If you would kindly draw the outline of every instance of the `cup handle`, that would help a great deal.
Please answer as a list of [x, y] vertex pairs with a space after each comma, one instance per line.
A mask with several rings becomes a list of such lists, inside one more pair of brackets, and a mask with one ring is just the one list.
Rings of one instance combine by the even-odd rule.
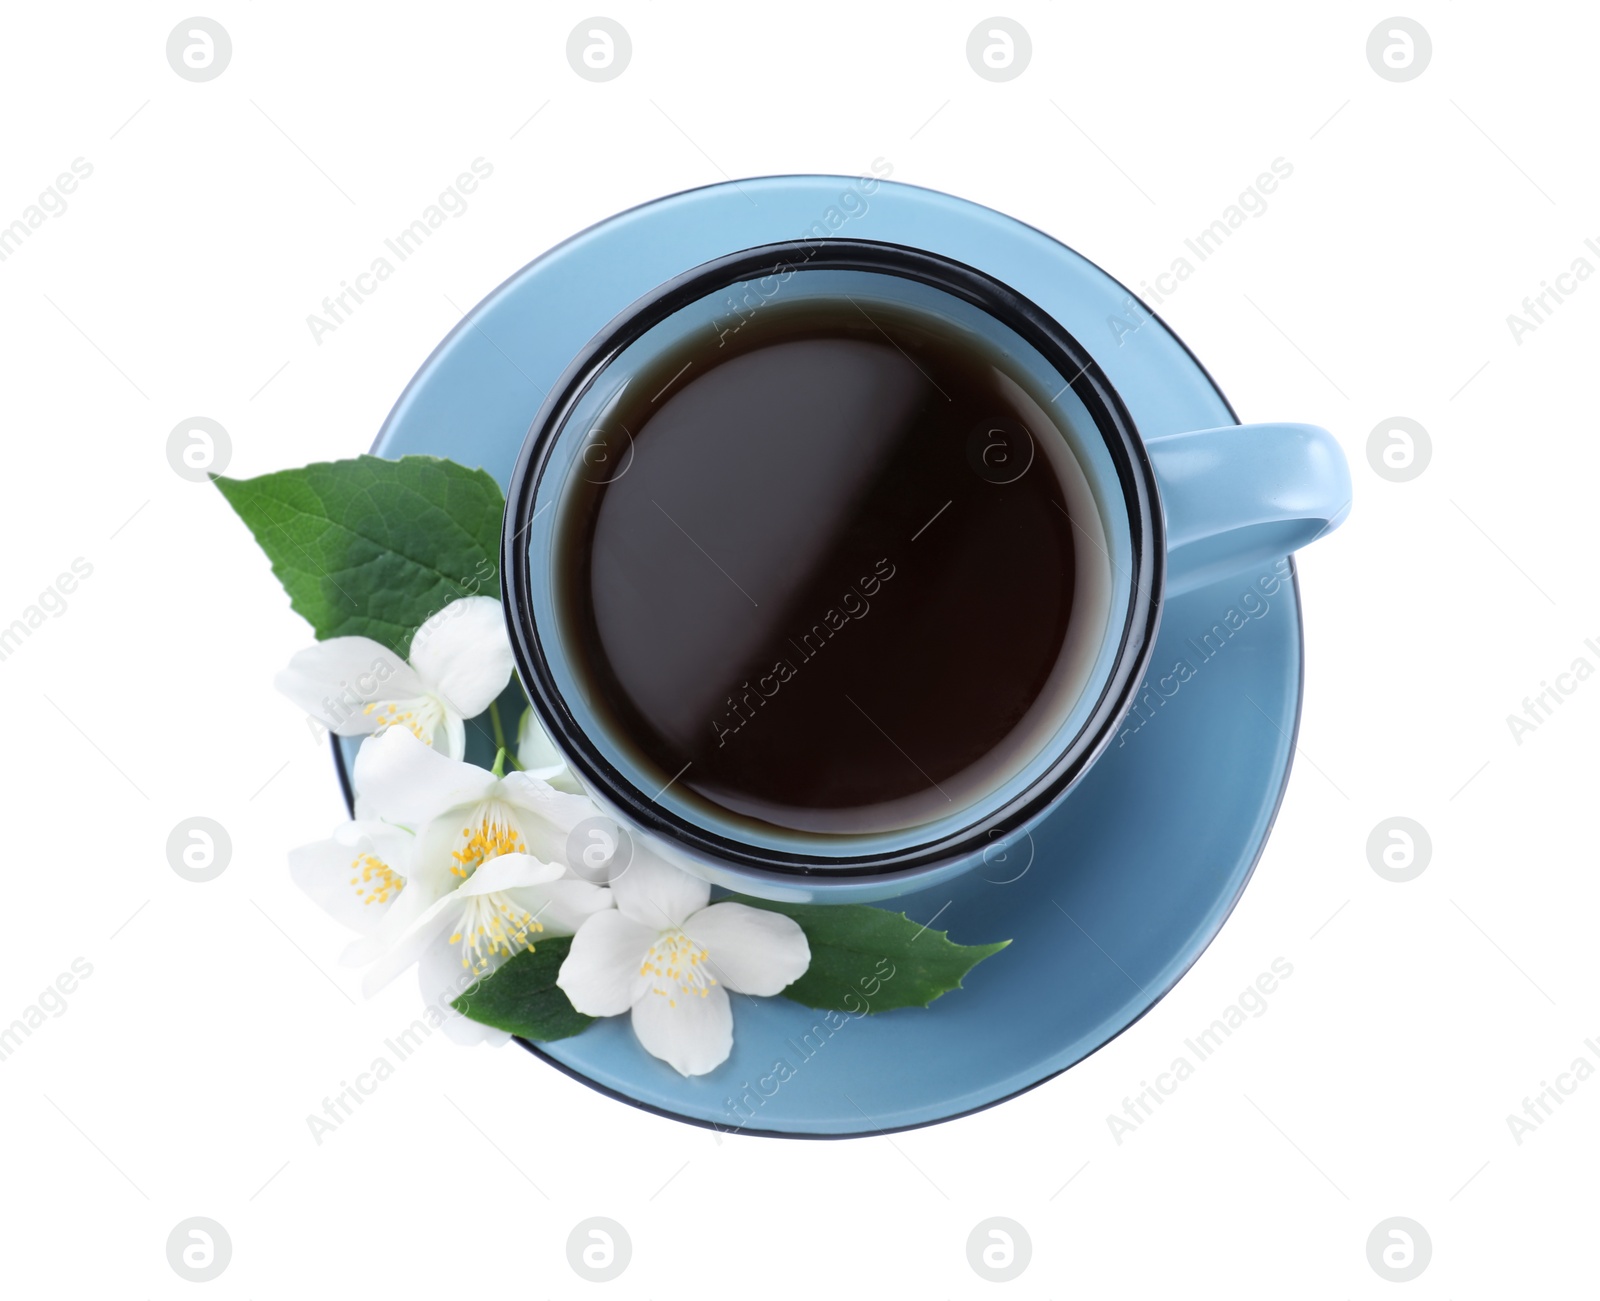
[[1349, 512], [1353, 492], [1347, 460], [1333, 436], [1322, 428], [1301, 423], [1231, 425], [1145, 440], [1156, 475], [1166, 520], [1167, 564], [1165, 595], [1177, 595], [1299, 549], [1338, 526]]

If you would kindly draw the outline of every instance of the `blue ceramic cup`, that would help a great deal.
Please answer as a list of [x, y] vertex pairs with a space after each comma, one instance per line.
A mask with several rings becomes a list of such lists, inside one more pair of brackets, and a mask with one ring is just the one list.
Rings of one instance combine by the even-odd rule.
[[[1307, 424], [1236, 425], [1144, 440], [1089, 350], [1038, 306], [988, 274], [926, 251], [881, 242], [823, 239], [760, 246], [697, 266], [634, 302], [591, 341], [552, 389], [527, 436], [508, 493], [502, 560], [504, 598], [520, 676], [541, 722], [593, 798], [638, 842], [717, 885], [781, 901], [862, 902], [922, 890], [1012, 851], [1079, 780], [1116, 734], [1145, 677], [1165, 599], [1292, 552], [1339, 524], [1352, 496], [1346, 460], [1330, 433]], [[956, 804], [886, 828], [823, 835], [733, 818], [654, 765], [618, 728], [581, 668], [559, 599], [563, 510], [577, 485], [603, 485], [626, 475], [636, 449], [615, 411], [628, 386], [689, 346], [714, 352], [721, 340], [764, 309], [809, 302], [915, 315], [997, 367], [1036, 403], [1029, 427], [989, 429], [973, 448], [975, 473], [999, 483], [1047, 455], [1073, 504], [1070, 518], [1081, 534], [1073, 620], [1064, 657], [1071, 682], [1007, 768]]]

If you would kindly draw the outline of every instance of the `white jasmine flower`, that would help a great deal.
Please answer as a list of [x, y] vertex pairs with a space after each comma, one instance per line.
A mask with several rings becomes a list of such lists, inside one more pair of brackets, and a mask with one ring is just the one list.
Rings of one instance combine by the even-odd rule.
[[289, 854], [290, 873], [295, 882], [334, 919], [360, 934], [345, 951], [344, 960], [354, 964], [375, 957], [370, 943], [404, 888], [416, 839], [406, 829], [378, 821], [353, 821], [340, 826], [329, 839], [297, 848]]
[[363, 985], [369, 995], [411, 966], [417, 965], [423, 998], [446, 1013], [445, 1028], [457, 1042], [505, 1042], [510, 1035], [452, 1013], [449, 1005], [477, 981], [519, 952], [535, 949], [542, 936], [568, 933], [596, 909], [610, 906], [607, 891], [580, 881], [561, 879], [563, 868], [523, 854], [503, 854], [480, 865], [469, 878], [414, 917], [373, 966]]
[[484, 712], [508, 684], [514, 664], [499, 600], [476, 595], [452, 602], [423, 624], [412, 638], [408, 663], [371, 638], [333, 637], [297, 653], [276, 680], [277, 688], [336, 734], [356, 736], [400, 727], [447, 756], [458, 758], [465, 753], [465, 720]]
[[533, 710], [529, 708], [524, 711], [519, 726], [516, 755], [517, 763], [522, 770], [549, 783], [558, 789], [581, 794], [582, 788], [575, 776], [571, 773], [563, 756], [540, 723]]
[[578, 929], [557, 981], [576, 1010], [592, 1016], [613, 1016], [631, 1010], [632, 1027], [642, 1047], [686, 1076], [706, 1074], [726, 1060], [732, 1048], [732, 1015], [728, 992], [765, 996], [777, 994], [808, 970], [810, 949], [800, 925], [782, 914], [728, 901], [709, 906], [709, 884], [662, 861], [636, 843], [630, 865], [610, 886], [616, 909], [594, 914]]
[[422, 962], [425, 996], [438, 997], [437, 983], [452, 986], [451, 998], [518, 952], [535, 947], [539, 935], [570, 935], [590, 915], [612, 905], [609, 893], [567, 871], [567, 838], [574, 825], [597, 812], [588, 798], [555, 791], [546, 783], [523, 772], [504, 776], [439, 754], [402, 729], [391, 729], [361, 745], [353, 777], [366, 813], [417, 828], [401, 905], [384, 920], [381, 937], [384, 953], [365, 980], [370, 994], [414, 963]]

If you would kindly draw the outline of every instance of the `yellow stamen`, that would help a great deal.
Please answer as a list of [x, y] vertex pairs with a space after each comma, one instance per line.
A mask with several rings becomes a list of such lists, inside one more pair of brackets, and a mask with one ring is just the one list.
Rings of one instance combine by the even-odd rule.
[[444, 710], [437, 700], [429, 695], [414, 700], [397, 702], [375, 701], [364, 705], [363, 713], [377, 716], [378, 724], [377, 735], [392, 726], [404, 727], [426, 744], [432, 745], [435, 730], [444, 719]]
[[711, 988], [719, 983], [704, 965], [709, 958], [708, 952], [678, 929], [662, 933], [645, 956], [639, 970], [640, 976], [653, 977], [649, 988], [651, 993], [668, 998], [668, 1007], [677, 1008], [677, 996], [707, 997]]
[[374, 855], [369, 853], [358, 855], [350, 865], [356, 874], [350, 878], [350, 884], [356, 887], [355, 893], [367, 904], [386, 903], [404, 887], [405, 881], [385, 863]]
[[454, 876], [466, 880], [484, 862], [501, 855], [527, 852], [519, 831], [494, 808], [484, 810], [477, 824], [464, 827], [462, 833], [466, 843], [462, 850], [452, 852], [454, 862], [450, 869]]
[[483, 975], [498, 957], [509, 957], [522, 950], [533, 951], [532, 937], [545, 929], [530, 913], [513, 903], [501, 892], [468, 898], [461, 926], [450, 938], [450, 944], [463, 944], [461, 964], [474, 975]]

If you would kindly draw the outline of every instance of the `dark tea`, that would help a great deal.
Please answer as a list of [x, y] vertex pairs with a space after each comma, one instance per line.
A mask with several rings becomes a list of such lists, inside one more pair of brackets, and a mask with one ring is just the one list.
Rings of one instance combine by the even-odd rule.
[[909, 829], [961, 811], [1013, 778], [1047, 742], [1081, 691], [1106, 629], [1110, 574], [1095, 500], [1050, 400], [999, 347], [907, 304], [839, 298], [769, 302], [731, 328], [664, 352], [610, 400], [599, 423], [632, 443], [621, 469], [603, 484], [572, 475], [556, 525], [556, 609], [569, 661], [603, 726], [659, 783], [734, 825], [832, 837]]

